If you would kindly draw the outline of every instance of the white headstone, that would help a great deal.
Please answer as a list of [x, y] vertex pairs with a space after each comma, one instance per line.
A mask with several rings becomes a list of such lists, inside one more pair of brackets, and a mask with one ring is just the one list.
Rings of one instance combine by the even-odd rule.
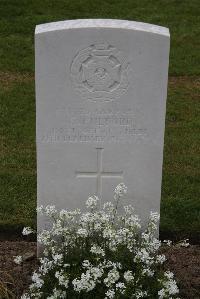
[[[117, 184], [124, 182], [128, 188], [128, 193], [122, 204], [132, 203], [144, 223], [151, 210], [159, 212], [160, 206], [164, 132], [168, 69], [169, 45], [169, 32], [167, 28], [137, 22], [118, 20], [91, 20], [74, 20], [38, 25], [35, 34], [36, 60], [36, 97], [37, 119], [37, 187], [38, 205], [54, 204], [59, 209], [64, 208], [71, 209], [84, 207], [85, 200], [91, 195], [96, 194], [101, 198], [103, 202], [112, 200], [113, 191]], [[39, 218], [38, 223], [39, 230], [45, 227], [44, 219]]]

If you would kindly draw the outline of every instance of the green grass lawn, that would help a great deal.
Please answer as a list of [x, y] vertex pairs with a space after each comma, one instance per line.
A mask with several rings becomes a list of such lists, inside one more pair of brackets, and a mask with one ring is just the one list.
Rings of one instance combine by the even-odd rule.
[[200, 9], [199, 0], [182, 1], [176, 0], [136, 0], [106, 0], [102, 1], [92, 0], [33, 0], [0, 0], [0, 138], [0, 231], [13, 231], [25, 225], [34, 224], [36, 219], [35, 209], [36, 205], [36, 162], [35, 139], [35, 105], [34, 82], [34, 29], [36, 24], [67, 19], [82, 18], [113, 18], [126, 19], [147, 22], [169, 27], [171, 34], [170, 73], [167, 110], [164, 158], [161, 212], [161, 232], [172, 232], [183, 235], [197, 234], [200, 229], [200, 202], [198, 197], [200, 186], [200, 155], [199, 151], [200, 145], [198, 138], [200, 126], [200, 107], [199, 103], [200, 85], [200, 69], [199, 65], [200, 57]]
[[0, 0], [0, 70], [15, 72], [34, 72], [34, 51], [33, 42], [35, 25], [42, 23], [68, 19], [83, 18], [116, 18], [140, 21], [170, 27], [171, 37], [170, 75], [200, 75], [200, 70], [198, 62], [200, 61], [200, 41], [199, 37], [200, 31], [200, 9], [199, 0], [116, 0], [41, 0]]

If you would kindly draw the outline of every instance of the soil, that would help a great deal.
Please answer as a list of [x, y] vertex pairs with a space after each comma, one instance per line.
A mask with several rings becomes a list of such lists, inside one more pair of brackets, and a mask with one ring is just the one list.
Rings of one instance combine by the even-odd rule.
[[[37, 267], [38, 263], [36, 257], [36, 242], [14, 241], [15, 242], [9, 241], [0, 242], [0, 299], [5, 299], [9, 298], [14, 299], [20, 298], [22, 294], [28, 287], [31, 281], [31, 277], [32, 273]], [[13, 256], [22, 255], [29, 253], [29, 258], [21, 265], [15, 264], [13, 260]], [[7, 295], [6, 289], [10, 290]]]
[[180, 298], [195, 299], [200, 299], [200, 245], [191, 245], [188, 247], [179, 247], [173, 246], [166, 249], [162, 250], [165, 255], [167, 260], [164, 266], [165, 270], [169, 270], [173, 272], [179, 288], [180, 292]]
[[[0, 244], [0, 298], [3, 299], [11, 298], [15, 299], [20, 298], [21, 294], [27, 289], [31, 281], [32, 272], [37, 268], [38, 264], [36, 257], [36, 242], [14, 241], [2, 241]], [[200, 299], [200, 245], [190, 245], [188, 248], [172, 246], [172, 247], [161, 250], [167, 256], [167, 261], [165, 264], [165, 269], [172, 271], [175, 275], [176, 280], [180, 289], [180, 298], [195, 299]], [[13, 262], [13, 257], [18, 255], [22, 255], [25, 259], [23, 266], [17, 265]]]

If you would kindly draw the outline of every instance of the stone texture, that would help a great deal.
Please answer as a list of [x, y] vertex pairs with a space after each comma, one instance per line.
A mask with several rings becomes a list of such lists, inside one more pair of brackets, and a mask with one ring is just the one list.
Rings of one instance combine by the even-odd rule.
[[[58, 209], [64, 208], [71, 209], [84, 207], [84, 203], [89, 195], [98, 194], [103, 202], [112, 200], [114, 187], [122, 181], [128, 186], [128, 193], [122, 204], [130, 203], [135, 206], [136, 211], [145, 223], [150, 210], [159, 211], [160, 207], [165, 113], [167, 87], [169, 44], [169, 29], [154, 25], [122, 20], [72, 20], [40, 25], [36, 27], [35, 41], [36, 57], [36, 98], [37, 120], [37, 181], [38, 205], [55, 204]], [[44, 219], [38, 218], [38, 225], [39, 230], [45, 226]]]

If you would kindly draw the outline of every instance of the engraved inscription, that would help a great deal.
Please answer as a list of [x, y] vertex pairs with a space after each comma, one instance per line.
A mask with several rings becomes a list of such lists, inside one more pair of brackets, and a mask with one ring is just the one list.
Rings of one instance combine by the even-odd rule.
[[89, 47], [78, 52], [78, 53], [74, 58], [72, 62], [70, 72], [73, 84], [83, 97], [89, 99], [93, 101], [109, 101], [119, 97], [119, 96], [127, 91], [129, 83], [128, 80], [128, 67], [129, 65], [126, 60], [123, 56], [121, 52], [114, 47], [106, 43], [101, 44], [94, 44]]
[[57, 116], [59, 119], [60, 126], [51, 128], [44, 134], [41, 134], [40, 141], [49, 143], [76, 142], [127, 142], [131, 143], [137, 139], [141, 140], [143, 138], [147, 136], [147, 129], [142, 125], [144, 116], [141, 115], [138, 111], [136, 113], [128, 107], [123, 109], [118, 109], [116, 107], [89, 109], [81, 107], [67, 107], [58, 109]]
[[101, 198], [102, 192], [102, 178], [110, 178], [117, 177], [123, 180], [123, 171], [112, 171], [106, 172], [104, 171], [102, 166], [103, 158], [103, 148], [96, 148], [97, 152], [97, 161], [96, 159], [97, 166], [97, 170], [95, 171], [76, 171], [76, 177], [79, 178], [96, 178], [96, 195]]

